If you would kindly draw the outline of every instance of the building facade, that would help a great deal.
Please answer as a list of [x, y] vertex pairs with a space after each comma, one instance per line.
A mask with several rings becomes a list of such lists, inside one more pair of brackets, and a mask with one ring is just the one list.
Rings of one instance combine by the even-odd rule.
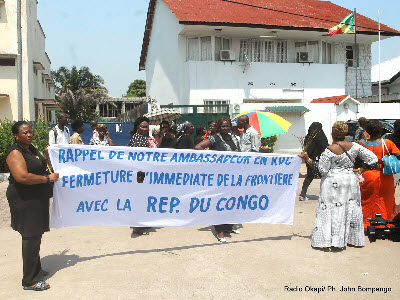
[[[50, 75], [51, 67], [51, 62], [45, 50], [45, 41], [46, 37], [42, 28], [37, 18], [37, 6], [38, 4], [36, 0], [21, 0], [22, 53], [22, 79], [23, 119], [33, 121], [40, 116], [47, 121], [54, 121], [56, 105], [55, 102], [54, 83]], [[0, 42], [0, 119], [18, 120], [17, 80], [17, 59], [18, 49], [17, 26], [17, 1], [0, 1], [0, 31], [1, 35]]]
[[[330, 104], [310, 103], [314, 99], [343, 95], [357, 98], [371, 96], [371, 44], [378, 40], [377, 22], [358, 14], [357, 46], [353, 34], [327, 36], [328, 29], [338, 24], [351, 11], [327, 1], [295, 0], [260, 0], [256, 3], [247, 1], [233, 2], [218, 0], [150, 0], [148, 15], [143, 41], [139, 70], [146, 70], [147, 96], [154, 98], [161, 104], [191, 105], [230, 104], [230, 115], [252, 109], [272, 109], [293, 124], [288, 135], [278, 137], [277, 149], [291, 149], [300, 147], [292, 135], [304, 136], [309, 125], [314, 121], [321, 121], [328, 135], [333, 121], [347, 117], [359, 114], [357, 105], [349, 104], [352, 109], [342, 112], [344, 104]], [[400, 35], [397, 30], [381, 25], [381, 38]]]

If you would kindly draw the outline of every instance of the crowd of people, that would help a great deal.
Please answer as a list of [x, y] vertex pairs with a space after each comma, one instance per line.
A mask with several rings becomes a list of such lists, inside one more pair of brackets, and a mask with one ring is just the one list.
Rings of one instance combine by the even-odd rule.
[[[394, 181], [392, 175], [384, 175], [382, 157], [388, 153], [399, 156], [400, 138], [400, 120], [394, 123], [394, 132], [385, 139], [381, 139], [382, 127], [378, 121], [370, 120], [364, 120], [357, 135], [359, 139], [358, 143], [344, 141], [349, 127], [343, 122], [335, 122], [332, 128], [332, 141], [330, 145], [319, 122], [312, 123], [305, 138], [304, 152], [299, 155], [307, 163], [307, 176], [304, 181], [299, 200], [307, 200], [306, 193], [311, 182], [315, 177], [315, 170], [319, 171], [321, 178], [319, 203], [311, 238], [311, 247], [327, 249], [335, 248], [343, 249], [348, 245], [362, 247], [365, 243], [364, 230], [368, 224], [367, 218], [372, 218], [379, 212], [385, 219], [391, 219], [397, 212], [394, 197]], [[12, 228], [20, 233], [22, 238], [23, 274], [22, 283], [23, 289], [39, 291], [51, 288], [44, 278], [49, 272], [42, 270], [39, 253], [42, 235], [49, 230], [49, 199], [52, 195], [52, 183], [58, 180], [59, 174], [52, 172], [49, 158], [46, 150], [44, 156], [32, 145], [33, 135], [31, 126], [26, 122], [19, 121], [13, 125], [12, 130], [15, 141], [6, 154], [6, 163], [10, 171], [10, 178], [6, 196], [10, 207]], [[235, 125], [227, 116], [208, 123], [208, 128], [202, 125], [195, 129], [192, 123], [186, 121], [175, 128], [165, 119], [150, 135], [150, 119], [140, 116], [135, 122], [127, 145], [131, 147], [164, 148], [248, 152], [258, 152], [261, 145], [260, 135], [249, 123], [249, 118], [242, 114]], [[75, 134], [71, 136], [68, 127], [68, 116], [64, 113], [58, 113], [58, 124], [49, 131], [49, 145], [60, 144], [84, 144], [81, 135], [84, 130], [83, 123], [80, 119], [72, 121], [71, 126]], [[90, 125], [93, 132], [89, 145], [114, 146], [106, 125], [91, 121]], [[225, 232], [240, 233], [235, 224], [214, 224], [217, 240], [226, 243]], [[134, 227], [131, 234], [148, 235], [148, 227]]]
[[319, 171], [321, 178], [319, 203], [311, 238], [311, 245], [316, 248], [344, 250], [347, 245], [362, 247], [365, 243], [365, 230], [370, 224], [368, 219], [375, 218], [376, 214], [380, 214], [385, 219], [393, 219], [398, 212], [395, 202], [395, 188], [393, 175], [387, 175], [383, 173], [383, 156], [388, 155], [400, 156], [400, 119], [394, 123], [394, 132], [386, 137], [382, 138], [383, 129], [381, 123], [377, 120], [367, 120], [363, 118], [360, 123], [362, 126], [356, 133], [357, 142], [344, 141], [349, 128], [345, 122], [335, 122], [332, 128], [332, 143], [326, 147], [319, 147], [318, 151], [313, 149], [326, 144], [326, 140], [320, 133], [314, 134], [323, 130], [320, 126], [316, 127], [314, 122], [310, 128], [308, 135], [315, 137], [320, 136], [309, 141], [307, 151], [300, 154], [307, 164], [308, 173], [299, 200], [304, 200], [306, 190], [309, 184], [307, 178], [315, 176], [315, 168]]
[[[58, 180], [59, 174], [52, 171], [50, 159], [46, 148], [44, 156], [32, 145], [33, 137], [33, 132], [29, 123], [20, 121], [13, 124], [12, 131], [15, 141], [6, 154], [6, 164], [10, 172], [9, 184], [6, 194], [9, 204], [11, 216], [11, 227], [20, 233], [22, 240], [23, 272], [22, 285], [25, 290], [43, 291], [51, 287], [43, 278], [49, 273], [42, 269], [40, 261], [40, 246], [43, 233], [49, 230], [49, 200], [52, 196], [52, 184]], [[205, 150], [210, 149], [221, 151], [258, 151], [261, 144], [261, 139], [257, 131], [250, 127], [248, 116], [239, 117], [241, 132], [233, 130], [231, 120], [225, 117], [208, 123], [208, 130], [203, 126], [197, 127], [195, 142], [191, 141], [195, 127], [189, 122], [180, 123], [176, 129], [167, 121], [162, 121], [158, 129], [153, 131], [151, 137], [149, 133], [150, 120], [145, 117], [139, 117], [135, 122], [133, 128], [130, 132], [131, 138], [126, 144], [130, 147], [191, 149]], [[62, 112], [58, 114], [58, 123], [49, 132], [49, 145], [62, 144], [84, 144], [81, 135], [84, 131], [83, 121], [75, 120], [70, 123], [74, 132], [71, 137], [68, 127], [68, 115]], [[114, 146], [106, 125], [93, 120], [90, 124], [93, 134], [90, 140], [89, 145]], [[232, 225], [215, 225], [218, 240], [225, 243], [224, 231], [239, 233]], [[132, 234], [148, 235], [148, 227], [134, 227]]]

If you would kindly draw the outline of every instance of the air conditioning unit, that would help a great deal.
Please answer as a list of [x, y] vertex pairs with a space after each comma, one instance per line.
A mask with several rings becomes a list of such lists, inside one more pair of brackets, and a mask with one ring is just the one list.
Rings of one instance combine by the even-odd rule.
[[297, 58], [298, 62], [309, 62], [309, 53], [307, 52], [298, 52], [297, 54]]
[[223, 61], [235, 61], [235, 52], [234, 54], [233, 50], [220, 50], [220, 60]]
[[354, 67], [354, 60], [352, 59], [347, 59], [347, 67]]

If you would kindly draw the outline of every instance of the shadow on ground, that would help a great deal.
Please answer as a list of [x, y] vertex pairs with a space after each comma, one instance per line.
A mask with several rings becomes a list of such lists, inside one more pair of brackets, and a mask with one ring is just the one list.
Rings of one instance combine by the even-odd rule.
[[[120, 252], [101, 255], [90, 256], [86, 257], [81, 257], [77, 255], [73, 254], [68, 254], [69, 250], [70, 249], [66, 249], [59, 254], [55, 254], [46, 256], [41, 258], [41, 262], [45, 269], [50, 272], [48, 278], [50, 278], [56, 273], [61, 270], [66, 268], [71, 267], [81, 262], [107, 257], [127, 255], [140, 254], [163, 252], [179, 251], [183, 250], [199, 248], [208, 247], [219, 245], [224, 245], [216, 241], [216, 243], [203, 244], [157, 249], [137, 250]], [[294, 237], [300, 237], [309, 238], [309, 236], [302, 236], [295, 234], [291, 234], [293, 235], [270, 237], [260, 238], [255, 239], [238, 241], [233, 241], [226, 244], [246, 243], [253, 242], [259, 242], [273, 240], [290, 240]], [[211, 227], [206, 227], [203, 231], [211, 230]]]

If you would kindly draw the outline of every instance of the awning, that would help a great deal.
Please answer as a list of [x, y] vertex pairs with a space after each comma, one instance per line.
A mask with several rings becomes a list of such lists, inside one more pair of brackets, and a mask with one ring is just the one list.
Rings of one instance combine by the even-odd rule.
[[304, 106], [270, 106], [265, 108], [267, 109], [274, 113], [279, 112], [309, 112], [310, 110]]
[[9, 94], [1, 93], [0, 94], [0, 98], [1, 100], [6, 99], [10, 98], [9, 97]]
[[37, 70], [43, 70], [45, 69], [43, 65], [39, 62], [34, 61], [33, 63], [33, 67]]

